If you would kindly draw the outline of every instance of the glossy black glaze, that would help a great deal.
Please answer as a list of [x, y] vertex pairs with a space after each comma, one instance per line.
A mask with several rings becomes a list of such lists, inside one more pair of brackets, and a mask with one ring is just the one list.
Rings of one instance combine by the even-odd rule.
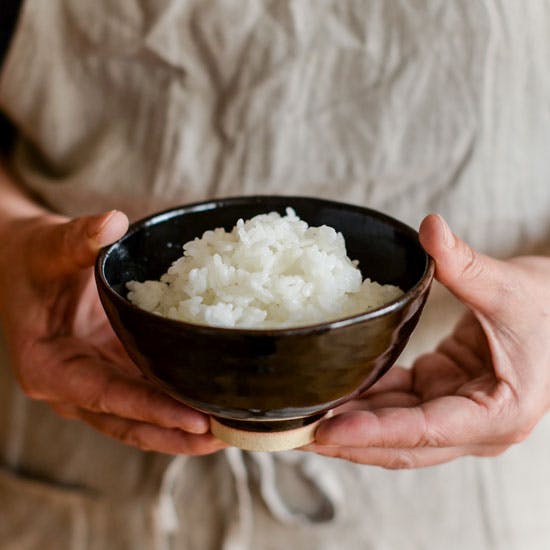
[[[257, 196], [225, 199], [186, 206], [155, 215], [132, 225], [127, 235], [101, 252], [96, 264], [96, 279], [101, 299], [113, 327], [130, 355], [145, 374], [182, 402], [226, 420], [231, 425], [262, 431], [291, 428], [304, 424], [303, 418], [319, 414], [343, 402], [369, 387], [393, 364], [405, 345], [418, 320], [433, 277], [433, 263], [420, 246], [416, 232], [400, 222], [375, 211], [340, 203], [305, 197]], [[293, 207], [299, 216], [313, 226], [327, 224], [342, 232], [346, 240], [348, 254], [371, 279], [400, 286], [406, 293], [400, 299], [374, 311], [339, 321], [292, 329], [264, 330], [226, 329], [200, 326], [166, 319], [139, 309], [127, 301], [125, 283], [131, 280], [158, 279], [182, 253], [181, 246], [209, 229], [222, 226], [230, 230], [239, 218], [247, 219], [257, 214], [275, 210], [283, 213], [287, 206]]]

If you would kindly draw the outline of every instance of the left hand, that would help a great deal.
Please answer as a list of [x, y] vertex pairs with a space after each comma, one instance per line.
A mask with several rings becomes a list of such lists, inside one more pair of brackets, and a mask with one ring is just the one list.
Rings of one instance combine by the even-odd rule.
[[393, 469], [422, 467], [446, 462], [464, 455], [496, 456], [513, 444], [523, 441], [550, 406], [550, 258], [524, 257], [502, 262], [477, 253], [454, 235], [440, 216], [429, 215], [420, 226], [420, 241], [436, 263], [436, 278], [469, 308], [450, 336], [443, 340], [434, 352], [419, 357], [410, 369], [395, 367], [361, 397], [342, 406], [334, 417], [322, 423], [316, 431], [316, 442], [306, 448], [320, 454]]

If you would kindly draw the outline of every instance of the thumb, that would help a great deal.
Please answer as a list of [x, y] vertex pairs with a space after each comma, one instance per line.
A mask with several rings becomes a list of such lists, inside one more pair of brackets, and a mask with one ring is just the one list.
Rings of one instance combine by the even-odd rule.
[[92, 266], [99, 251], [102, 247], [112, 243], [124, 235], [128, 227], [128, 219], [124, 213], [116, 210], [97, 215], [77, 218], [67, 222], [51, 225], [45, 228], [41, 228], [39, 238], [35, 241], [38, 248], [35, 255], [41, 259], [41, 272], [52, 278], [69, 275], [85, 268]]
[[445, 286], [461, 301], [475, 310], [486, 315], [491, 316], [499, 310], [502, 303], [503, 291], [507, 290], [507, 279], [503, 262], [484, 255], [474, 250], [452, 232], [448, 225], [440, 215], [430, 214], [422, 221], [419, 231], [419, 239], [426, 252], [434, 259], [436, 267], [435, 278]]

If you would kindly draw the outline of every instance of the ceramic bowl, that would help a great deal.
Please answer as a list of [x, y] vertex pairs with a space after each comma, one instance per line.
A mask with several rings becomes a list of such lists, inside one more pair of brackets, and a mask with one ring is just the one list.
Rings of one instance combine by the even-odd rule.
[[[433, 262], [420, 245], [417, 231], [382, 213], [357, 206], [307, 197], [271, 196], [252, 196], [216, 200], [183, 206], [154, 215], [134, 223], [123, 238], [102, 250], [96, 262], [95, 274], [100, 297], [110, 322], [128, 353], [145, 375], [176, 399], [214, 417], [214, 433], [244, 448], [264, 448], [254, 443], [260, 435], [288, 432], [303, 433], [296, 441], [273, 442], [275, 448], [296, 446], [311, 438], [314, 425], [329, 411], [370, 387], [391, 367], [405, 346], [418, 320], [429, 291], [434, 271]], [[359, 260], [363, 275], [379, 282], [397, 285], [406, 292], [401, 297], [375, 310], [334, 321], [296, 328], [260, 330], [218, 328], [196, 325], [164, 318], [136, 307], [127, 300], [126, 282], [134, 280], [158, 279], [182, 253], [182, 245], [210, 229], [222, 227], [229, 231], [239, 218], [247, 219], [273, 210], [283, 214], [287, 206], [293, 207], [298, 216], [313, 226], [328, 224], [344, 234], [349, 258]], [[254, 434], [250, 443], [246, 434]]]

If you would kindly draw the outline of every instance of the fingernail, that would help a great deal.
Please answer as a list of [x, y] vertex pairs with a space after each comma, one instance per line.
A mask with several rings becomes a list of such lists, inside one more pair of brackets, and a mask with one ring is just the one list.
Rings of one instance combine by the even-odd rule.
[[447, 223], [441, 215], [437, 214], [438, 219], [443, 231], [443, 239], [444, 243], [447, 248], [453, 248], [455, 244], [455, 239], [453, 234], [450, 228]]
[[201, 414], [197, 412], [190, 421], [188, 416], [185, 423], [188, 431], [195, 434], [206, 434], [210, 429], [210, 424], [208, 418]]
[[315, 439], [314, 444], [316, 445], [325, 447], [334, 445], [330, 438], [331, 434], [330, 425], [330, 421], [326, 420], [328, 421], [321, 423], [315, 432]]
[[104, 213], [97, 216], [95, 218], [89, 225], [88, 223], [87, 233], [88, 237], [93, 239], [98, 236], [115, 214], [116, 214], [117, 210], [111, 210], [106, 214]]
[[120, 210], [112, 210], [98, 217], [98, 221], [94, 233], [95, 233], [90, 239], [93, 243], [94, 241], [99, 248], [110, 244], [121, 238], [124, 235], [128, 228], [128, 219]]

